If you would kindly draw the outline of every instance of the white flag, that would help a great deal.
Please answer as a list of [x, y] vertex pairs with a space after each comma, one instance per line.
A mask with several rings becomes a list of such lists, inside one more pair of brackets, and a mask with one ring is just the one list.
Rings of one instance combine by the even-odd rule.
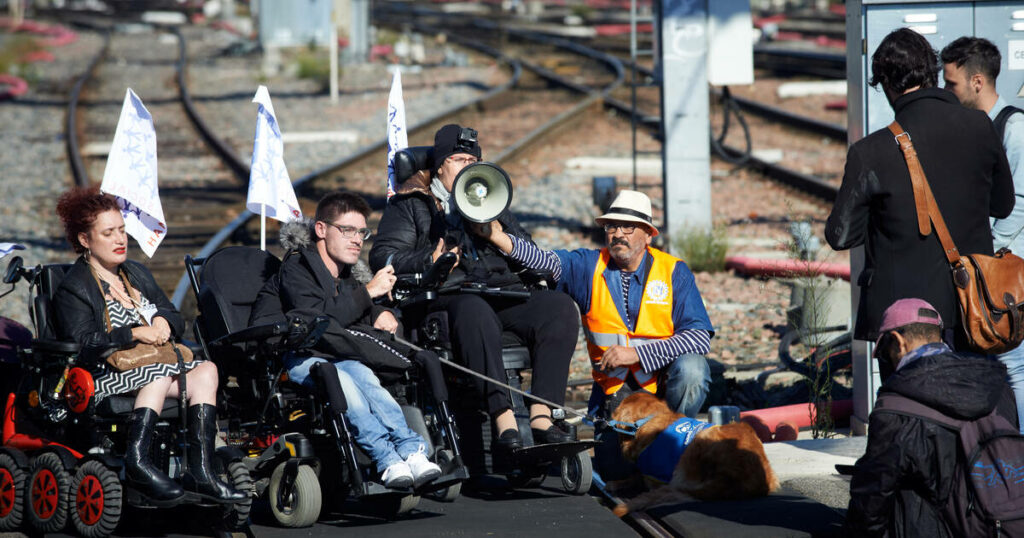
[[302, 214], [283, 158], [283, 143], [281, 133], [267, 88], [260, 85], [252, 102], [259, 104], [251, 165], [250, 181], [247, 198], [247, 210], [260, 215], [262, 204], [266, 215], [283, 222], [301, 218]]
[[101, 191], [117, 196], [125, 222], [126, 232], [137, 240], [142, 250], [151, 258], [167, 232], [167, 228], [158, 192], [157, 169], [156, 136], [151, 115], [136, 94], [128, 88], [101, 183]]
[[4, 257], [16, 250], [24, 250], [25, 248], [23, 245], [14, 243], [0, 242], [0, 258]]
[[394, 195], [397, 187], [396, 182], [394, 159], [395, 154], [398, 150], [408, 147], [408, 142], [406, 128], [405, 112], [401, 82], [400, 70], [395, 68], [392, 85], [389, 96], [387, 118], [387, 137], [388, 143], [387, 166], [388, 175], [387, 180], [387, 199]]

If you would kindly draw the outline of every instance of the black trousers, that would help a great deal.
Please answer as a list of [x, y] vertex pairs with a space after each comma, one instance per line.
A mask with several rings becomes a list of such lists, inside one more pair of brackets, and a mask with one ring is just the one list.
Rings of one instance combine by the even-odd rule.
[[[475, 371], [505, 383], [506, 378], [501, 352], [501, 331], [510, 331], [526, 344], [530, 352], [532, 364], [532, 394], [561, 405], [564, 401], [570, 360], [576, 346], [580, 320], [578, 312], [570, 297], [564, 293], [548, 290], [532, 291], [529, 300], [485, 297], [473, 294], [457, 294], [438, 297], [431, 306], [432, 311], [447, 311], [452, 347], [456, 360]], [[495, 414], [512, 407], [508, 390], [477, 379], [477, 389], [486, 397], [488, 412]]]

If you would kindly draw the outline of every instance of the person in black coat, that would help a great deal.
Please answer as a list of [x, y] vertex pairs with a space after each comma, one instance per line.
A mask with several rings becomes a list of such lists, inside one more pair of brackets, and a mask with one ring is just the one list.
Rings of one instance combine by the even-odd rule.
[[[470, 232], [450, 200], [454, 179], [462, 169], [482, 158], [475, 130], [450, 124], [438, 130], [435, 136], [430, 173], [405, 181], [384, 211], [369, 258], [371, 269], [376, 270], [391, 265], [398, 274], [423, 273], [446, 251], [456, 252], [460, 258], [444, 287], [452, 293], [442, 293], [430, 306], [430, 310], [447, 312], [453, 351], [457, 359], [476, 371], [503, 382], [506, 378], [501, 352], [501, 331], [511, 331], [527, 344], [532, 360], [532, 394], [560, 405], [564, 402], [569, 363], [576, 345], [579, 328], [579, 315], [571, 299], [563, 293], [547, 290], [532, 291], [528, 300], [496, 298], [458, 292], [458, 286], [465, 282], [484, 283], [489, 286], [526, 288], [518, 272], [524, 268], [514, 265], [489, 242]], [[522, 446], [508, 393], [498, 386], [476, 380], [478, 390], [484, 394], [498, 434], [497, 445], [507, 449]], [[539, 443], [565, 442], [572, 438], [552, 423], [550, 409], [544, 404], [530, 403], [532, 437]], [[497, 219], [505, 232], [529, 241], [530, 237], [507, 209]]]
[[[113, 352], [144, 344], [163, 345], [184, 334], [183, 318], [142, 264], [127, 260], [127, 234], [118, 201], [112, 195], [100, 193], [98, 187], [72, 189], [59, 198], [57, 207], [68, 241], [80, 256], [66, 274], [54, 294], [55, 330], [59, 339], [72, 340], [82, 345], [77, 364], [93, 373], [96, 399], [136, 391], [134, 410], [128, 421], [128, 443], [125, 459], [125, 476], [130, 485], [156, 504], [172, 504], [181, 500], [188, 489], [217, 502], [238, 502], [247, 496], [221, 481], [211, 467], [216, 433], [216, 397], [218, 373], [213, 361], [196, 360], [186, 363], [182, 372], [177, 364], [154, 363], [123, 371], [115, 370], [103, 360]], [[179, 397], [178, 375], [185, 374], [189, 398], [188, 462], [181, 487], [152, 464], [151, 451], [154, 428], [167, 396]]]
[[[953, 536], [941, 514], [941, 504], [950, 491], [953, 481], [963, 479], [954, 474], [961, 443], [955, 431], [926, 419], [876, 408], [869, 417], [868, 443], [865, 453], [856, 463], [851, 481], [851, 497], [846, 515], [845, 530], [848, 536], [885, 536], [943, 538]], [[884, 312], [876, 353], [880, 361], [889, 363], [894, 372], [880, 388], [879, 394], [896, 393], [959, 420], [976, 420], [995, 411], [1017, 426], [1016, 408], [1006, 378], [1006, 367], [998, 361], [983, 356], [955, 354], [941, 339], [942, 320], [933, 306], [920, 299], [909, 298], [897, 301]]]
[[[880, 84], [894, 109], [897, 122], [910, 134], [932, 192], [952, 237], [961, 254], [993, 254], [989, 216], [1003, 218], [1010, 214], [1014, 202], [1012, 176], [1000, 141], [985, 113], [961, 107], [953, 94], [937, 87], [939, 67], [937, 55], [922, 36], [906, 28], [894, 31], [885, 38], [872, 57], [873, 86]], [[854, 335], [857, 339], [873, 341], [883, 310], [900, 297], [921, 297], [936, 306], [946, 327], [962, 339], [962, 331], [949, 267], [937, 235], [920, 236], [911, 182], [906, 161], [892, 134], [883, 128], [850, 146], [843, 181], [825, 228], [826, 241], [837, 251], [865, 245], [865, 267], [856, 280], [861, 289]]]

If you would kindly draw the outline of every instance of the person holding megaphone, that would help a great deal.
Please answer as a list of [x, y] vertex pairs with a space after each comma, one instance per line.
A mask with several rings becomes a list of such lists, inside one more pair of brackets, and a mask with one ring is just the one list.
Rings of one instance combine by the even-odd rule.
[[[501, 349], [502, 331], [512, 331], [529, 349], [532, 362], [532, 394], [558, 404], [564, 403], [569, 366], [579, 331], [579, 316], [570, 298], [563, 293], [549, 290], [529, 290], [519, 274], [524, 267], [507, 259], [494, 245], [470, 231], [474, 223], [491, 221], [504, 232], [532, 245], [531, 237], [508, 210], [512, 188], [506, 174], [495, 166], [479, 162], [482, 156], [476, 130], [449, 123], [436, 132], [428, 170], [414, 176], [400, 186], [384, 211], [369, 259], [373, 271], [391, 264], [397, 274], [424, 273], [446, 252], [455, 253], [459, 258], [438, 298], [430, 303], [429, 311], [446, 311], [455, 358], [475, 371], [503, 382], [506, 378]], [[478, 390], [484, 395], [497, 433], [495, 444], [508, 450], [523, 446], [508, 393], [499, 386], [477, 380]], [[530, 402], [530, 421], [533, 438], [539, 444], [571, 441], [572, 437], [553, 423], [548, 405]], [[522, 298], [465, 292], [474, 285], [491, 289], [522, 290]]]

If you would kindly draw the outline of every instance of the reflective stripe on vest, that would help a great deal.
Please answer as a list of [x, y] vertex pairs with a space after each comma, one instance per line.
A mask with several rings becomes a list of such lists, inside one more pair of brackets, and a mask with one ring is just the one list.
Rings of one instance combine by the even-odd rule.
[[592, 282], [590, 310], [582, 315], [582, 322], [593, 367], [593, 377], [608, 396], [618, 391], [631, 373], [642, 388], [652, 393], [657, 392], [656, 373], [647, 374], [639, 363], [607, 372], [598, 371], [597, 367], [605, 350], [614, 345], [636, 347], [655, 341], [666, 339], [674, 334], [674, 323], [672, 317], [673, 294], [672, 285], [672, 274], [679, 259], [652, 247], [647, 249], [654, 259], [646, 281], [635, 330], [630, 332], [615, 305], [603, 274], [611, 257], [606, 247], [600, 251]]

